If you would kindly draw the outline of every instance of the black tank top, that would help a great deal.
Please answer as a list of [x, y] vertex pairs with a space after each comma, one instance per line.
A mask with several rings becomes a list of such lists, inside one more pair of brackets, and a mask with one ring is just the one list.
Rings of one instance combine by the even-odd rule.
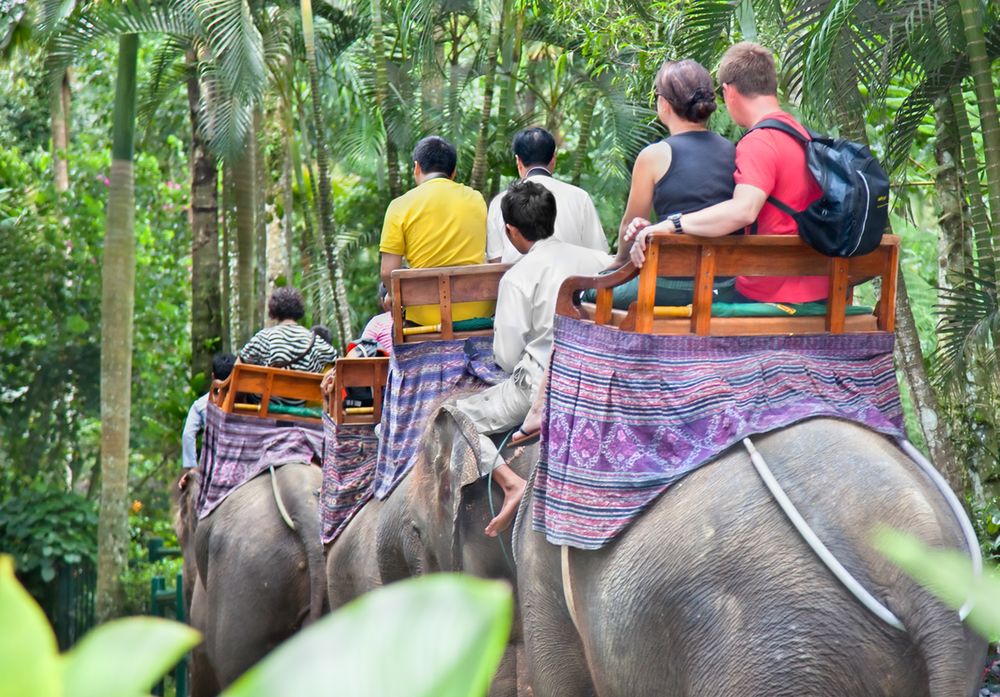
[[658, 222], [665, 220], [670, 214], [693, 212], [732, 198], [734, 188], [735, 146], [723, 137], [711, 131], [692, 131], [671, 136], [665, 139], [672, 152], [671, 163], [667, 171], [654, 187], [653, 204]]

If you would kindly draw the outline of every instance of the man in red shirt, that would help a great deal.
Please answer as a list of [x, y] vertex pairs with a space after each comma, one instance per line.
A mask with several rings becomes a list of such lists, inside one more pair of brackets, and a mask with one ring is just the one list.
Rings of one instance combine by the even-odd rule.
[[[637, 236], [630, 255], [637, 267], [643, 264], [646, 237], [649, 233], [667, 231], [710, 237], [723, 236], [756, 223], [758, 234], [798, 235], [797, 225], [789, 215], [768, 201], [768, 196], [773, 197], [795, 210], [802, 210], [821, 196], [821, 189], [808, 170], [803, 146], [791, 136], [774, 129], [764, 128], [747, 133], [736, 145], [735, 188], [731, 199], [693, 213], [671, 215], [661, 223], [644, 227], [634, 220], [625, 233]], [[769, 50], [757, 44], [742, 42], [731, 47], [723, 56], [717, 74], [726, 106], [733, 121], [747, 129], [766, 119], [775, 119], [786, 122], [808, 137], [808, 133], [792, 116], [781, 109], [777, 97], [777, 79], [773, 56]], [[824, 277], [758, 277], [736, 278], [736, 297], [718, 299], [764, 302], [807, 302], [826, 299], [829, 281]]]

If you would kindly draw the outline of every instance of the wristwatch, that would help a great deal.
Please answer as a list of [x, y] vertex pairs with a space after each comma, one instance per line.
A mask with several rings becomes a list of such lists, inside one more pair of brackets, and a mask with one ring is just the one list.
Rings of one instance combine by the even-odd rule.
[[675, 233], [683, 233], [683, 229], [681, 223], [681, 213], [675, 213], [668, 216], [668, 220], [672, 223]]

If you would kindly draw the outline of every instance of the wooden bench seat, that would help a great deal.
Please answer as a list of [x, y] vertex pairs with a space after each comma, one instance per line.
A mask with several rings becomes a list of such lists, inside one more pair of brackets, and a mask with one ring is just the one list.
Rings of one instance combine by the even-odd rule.
[[[895, 299], [898, 268], [899, 237], [885, 234], [879, 248], [867, 255], [850, 258], [831, 258], [818, 253], [796, 236], [735, 236], [715, 238], [660, 233], [650, 236], [646, 262], [640, 271], [630, 263], [605, 276], [569, 278], [562, 286], [556, 313], [638, 333], [713, 335], [717, 336], [894, 331]], [[712, 290], [715, 276], [826, 276], [830, 285], [825, 316], [747, 317], [712, 317]], [[653, 307], [657, 276], [694, 278], [694, 300], [690, 317], [668, 316], [676, 313]], [[881, 295], [873, 315], [847, 315], [845, 311], [853, 286], [875, 278], [881, 278]], [[639, 275], [638, 297], [626, 312], [612, 308], [612, 289]], [[574, 300], [580, 290], [597, 289], [597, 303], [577, 305]]]
[[[452, 316], [452, 306], [457, 303], [480, 301], [493, 301], [497, 299], [500, 279], [511, 264], [483, 264], [419, 269], [397, 269], [391, 273], [391, 286], [393, 329], [393, 341], [398, 344], [447, 339], [460, 339], [475, 336], [492, 336], [492, 328], [465, 330], [456, 329]], [[404, 308], [420, 305], [436, 305], [440, 306], [441, 324], [430, 327], [404, 327]]]
[[[337, 425], [374, 425], [380, 423], [382, 415], [383, 398], [389, 370], [389, 357], [344, 357], [337, 360], [335, 366], [335, 378], [333, 396], [327, 400], [327, 411]], [[346, 407], [344, 403], [345, 390], [350, 387], [370, 388], [372, 396], [372, 407]]]
[[[275, 398], [294, 399], [317, 405], [322, 404], [321, 384], [322, 374], [236, 362], [230, 375], [226, 380], [213, 382], [211, 400], [225, 412], [245, 414], [268, 418], [319, 423], [322, 419], [298, 414], [270, 412], [270, 399]], [[259, 403], [247, 400], [249, 394], [259, 398]]]

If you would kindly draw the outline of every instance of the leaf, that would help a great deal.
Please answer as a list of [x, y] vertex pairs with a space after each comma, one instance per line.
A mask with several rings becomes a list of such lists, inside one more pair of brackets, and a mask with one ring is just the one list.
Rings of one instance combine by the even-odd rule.
[[19, 583], [14, 574], [13, 558], [0, 554], [0, 615], [3, 619], [3, 628], [0, 635], [0, 697], [20, 697], [24, 695], [35, 697], [57, 697], [61, 694], [58, 681], [58, 659], [56, 639], [41, 609]]
[[133, 617], [110, 622], [93, 630], [64, 657], [65, 697], [135, 697], [148, 694], [153, 685], [189, 650], [199, 643], [200, 635], [196, 630], [179, 623], [157, 618]]
[[978, 632], [991, 640], [996, 640], [1000, 635], [1000, 575], [995, 569], [985, 568], [980, 576], [975, 575], [968, 554], [955, 550], [930, 549], [916, 538], [892, 529], [883, 529], [876, 534], [875, 545], [885, 556], [949, 606], [957, 610], [970, 598], [973, 602], [973, 608], [966, 621]]
[[289, 640], [225, 691], [222, 697], [300, 697], [304, 695], [350, 695], [354, 697], [462, 697], [485, 694], [504, 650], [511, 625], [512, 601], [508, 585], [454, 574], [437, 574], [396, 583], [361, 597]]

